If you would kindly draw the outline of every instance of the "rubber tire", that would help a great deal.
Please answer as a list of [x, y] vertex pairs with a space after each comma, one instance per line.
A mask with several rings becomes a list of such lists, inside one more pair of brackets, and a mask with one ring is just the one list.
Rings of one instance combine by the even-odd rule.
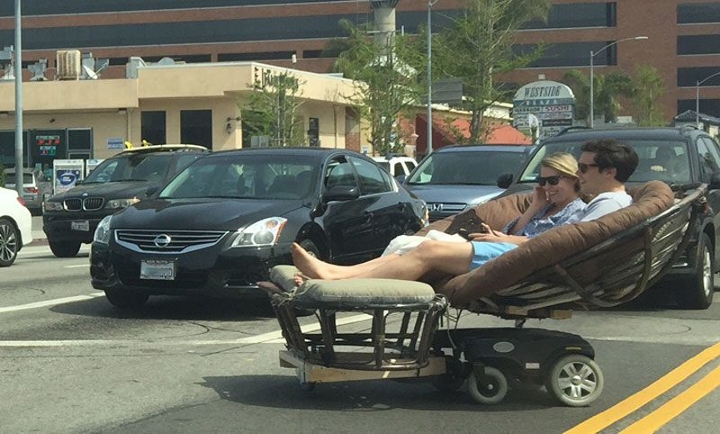
[[0, 267], [7, 267], [11, 265], [15, 262], [20, 246], [20, 233], [11, 220], [4, 218], [0, 218]]
[[[590, 405], [593, 402], [601, 395], [604, 385], [604, 377], [601, 370], [595, 361], [588, 357], [580, 354], [570, 354], [560, 358], [553, 364], [546, 377], [545, 386], [549, 394], [555, 398], [559, 403], [569, 407], [581, 407]], [[571, 384], [570, 375], [574, 375], [576, 372], [581, 378], [575, 379], [578, 381], [587, 379], [590, 383], [583, 387], [578, 388], [579, 384]], [[577, 397], [572, 396], [572, 392], [580, 392], [581, 396]]]
[[714, 293], [714, 275], [713, 271], [714, 253], [711, 247], [712, 243], [708, 235], [703, 233], [699, 240], [696, 256], [696, 263], [700, 265], [697, 273], [686, 281], [679, 282], [678, 286], [674, 292], [676, 301], [681, 308], [697, 310], [706, 309], [712, 304]]
[[142, 294], [137, 292], [120, 290], [105, 290], [105, 294], [108, 301], [114, 306], [121, 309], [132, 310], [138, 309], [145, 304], [149, 297], [147, 294]]
[[478, 378], [474, 369], [470, 373], [467, 380], [468, 391], [470, 395], [476, 402], [487, 405], [492, 405], [500, 403], [506, 396], [509, 389], [508, 382], [505, 376], [499, 369], [489, 366], [484, 366], [484, 377]]
[[75, 257], [79, 251], [80, 247], [80, 243], [66, 242], [53, 242], [49, 241], [49, 246], [52, 252], [56, 257], [63, 258]]

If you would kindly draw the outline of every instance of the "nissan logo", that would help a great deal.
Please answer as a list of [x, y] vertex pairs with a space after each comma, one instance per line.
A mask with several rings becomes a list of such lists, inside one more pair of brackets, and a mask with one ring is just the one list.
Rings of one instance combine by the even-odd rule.
[[428, 204], [427, 204], [429, 212], [442, 212], [443, 208], [443, 204], [441, 203], [430, 203]]
[[153, 242], [155, 246], [159, 248], [163, 248], [167, 247], [170, 243], [171, 242], [171, 238], [169, 235], [165, 234], [161, 234], [154, 238]]

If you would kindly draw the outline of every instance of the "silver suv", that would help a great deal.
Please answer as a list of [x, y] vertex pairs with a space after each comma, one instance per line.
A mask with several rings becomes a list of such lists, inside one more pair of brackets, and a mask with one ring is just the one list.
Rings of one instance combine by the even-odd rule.
[[[46, 178], [45, 174], [41, 171], [37, 169], [29, 169], [25, 168], [23, 172], [23, 188], [22, 197], [25, 202], [27, 207], [33, 215], [40, 215], [42, 212], [44, 197], [52, 195], [52, 184], [50, 180]], [[5, 169], [5, 187], [11, 189], [15, 189], [16, 183], [15, 168]]]

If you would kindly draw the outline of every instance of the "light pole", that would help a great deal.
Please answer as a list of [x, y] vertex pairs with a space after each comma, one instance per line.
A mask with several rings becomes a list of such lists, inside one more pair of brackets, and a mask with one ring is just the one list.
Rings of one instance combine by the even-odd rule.
[[427, 78], [428, 82], [427, 99], [427, 154], [432, 153], [433, 141], [432, 132], [433, 134], [432, 107], [432, 38], [431, 17], [432, 7], [440, 0], [428, 0], [427, 23]]
[[700, 129], [699, 110], [699, 93], [700, 85], [707, 81], [708, 80], [716, 76], [720, 75], [720, 71], [707, 77], [702, 80], [696, 82], [696, 111], [695, 109], [696, 115], [696, 127]]
[[590, 50], [590, 127], [593, 128], [594, 126], [594, 57], [598, 54], [612, 46], [624, 41], [635, 40], [645, 40], [649, 38], [646, 36], [637, 36], [635, 37], [626, 38], [618, 40], [606, 45], [596, 52]]
[[14, 59], [15, 89], [15, 115], [16, 119], [15, 134], [15, 183], [18, 194], [22, 199], [23, 189], [23, 171], [24, 167], [23, 156], [23, 112], [22, 89], [22, 52], [21, 29], [21, 0], [15, 0], [15, 52]]

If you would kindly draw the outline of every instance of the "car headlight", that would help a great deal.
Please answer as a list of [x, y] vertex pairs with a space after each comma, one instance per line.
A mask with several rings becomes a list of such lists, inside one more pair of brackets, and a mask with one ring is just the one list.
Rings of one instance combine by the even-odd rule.
[[110, 223], [112, 216], [105, 216], [100, 222], [95, 230], [93, 238], [93, 242], [103, 243], [104, 244], [108, 244], [110, 239], [111, 230], [110, 229]]
[[63, 204], [62, 202], [53, 202], [45, 201], [43, 205], [44, 206], [44, 210], [49, 211], [61, 211], [64, 209]]
[[140, 201], [141, 200], [135, 197], [134, 198], [122, 199], [109, 200], [104, 208], [108, 209], [122, 209], [126, 208], [131, 205]]
[[273, 245], [277, 243], [281, 233], [288, 219], [280, 217], [271, 217], [256, 222], [243, 229], [239, 229], [231, 247], [266, 246]]

